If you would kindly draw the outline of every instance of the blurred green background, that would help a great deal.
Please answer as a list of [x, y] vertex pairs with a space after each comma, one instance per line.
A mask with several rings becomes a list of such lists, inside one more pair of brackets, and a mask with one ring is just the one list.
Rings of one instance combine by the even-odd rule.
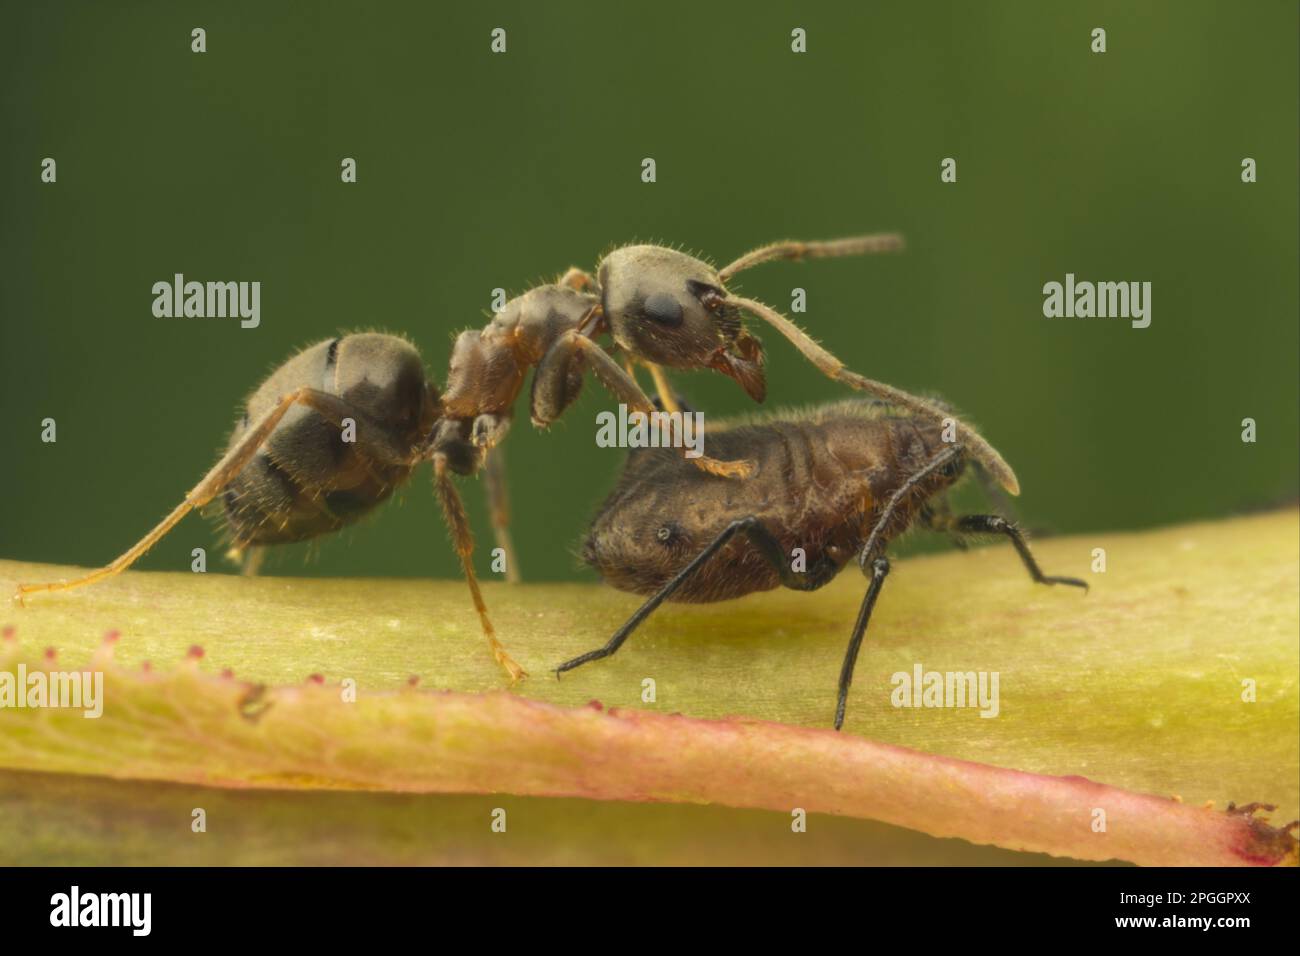
[[[454, 333], [484, 324], [493, 287], [517, 292], [634, 238], [680, 244], [723, 262], [765, 241], [898, 229], [910, 244], [902, 256], [767, 266], [744, 276], [744, 292], [787, 307], [793, 286], [809, 290], [804, 325], [858, 372], [952, 399], [1018, 469], [1026, 522], [1063, 532], [1146, 527], [1293, 501], [1298, 483], [1297, 114], [1297, 6], [1294, 2], [972, 3], [703, 4], [662, 1], [650, 4], [430, 4], [102, 3], [6, 4], [0, 43], [0, 412], [0, 557], [103, 564], [149, 529], [214, 461], [245, 394], [298, 347], [349, 329], [380, 328], [410, 335], [441, 383]], [[581, 401], [549, 435], [531, 429], [523, 401], [507, 449], [521, 569], [529, 580], [586, 578], [571, 550], [618, 469], [622, 453], [594, 446], [594, 414], [610, 402], [591, 384]], [[377, 517], [316, 547], [292, 546], [267, 565], [272, 572], [415, 576], [458, 573], [425, 474]], [[1117, 320], [1045, 320], [1041, 287], [1070, 271], [1081, 279], [1152, 281], [1153, 323], [1144, 331]], [[262, 326], [243, 331], [236, 321], [153, 318], [151, 285], [178, 272], [197, 280], [261, 280]], [[769, 349], [771, 406], [843, 397], [775, 334], [758, 329]], [[145, 568], [187, 568], [194, 546], [207, 546], [216, 571], [217, 529], [191, 517], [140, 564]], [[715, 416], [752, 409], [735, 383], [709, 372], [675, 377], [689, 401]], [[465, 484], [486, 573], [490, 535], [479, 481]], [[340, 183], [341, 158], [357, 158], [359, 183]], [[940, 160], [958, 159], [958, 183], [940, 183]], [[1090, 53], [1090, 30], [1107, 29], [1108, 53]], [[40, 183], [40, 161], [57, 159], [58, 184]], [[489, 32], [508, 30], [508, 53], [489, 52]], [[790, 52], [793, 27], [807, 29], [809, 53]], [[1239, 181], [1245, 156], [1258, 160], [1258, 184]], [[1240, 421], [1257, 419], [1259, 443], [1242, 444]], [[57, 419], [58, 443], [40, 442], [40, 421]], [[193, 27], [206, 28], [208, 53], [189, 51]], [[658, 182], [640, 182], [640, 161], [656, 158]]]

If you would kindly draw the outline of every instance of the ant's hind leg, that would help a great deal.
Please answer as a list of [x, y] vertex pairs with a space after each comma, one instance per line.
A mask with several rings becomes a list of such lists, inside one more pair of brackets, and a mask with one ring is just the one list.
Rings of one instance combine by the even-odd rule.
[[240, 575], [249, 577], [258, 576], [265, 557], [265, 547], [251, 546], [247, 549], [241, 565]]
[[[571, 330], [560, 337], [541, 359], [534, 374], [531, 401], [531, 416], [535, 425], [542, 427], [550, 425], [576, 399], [581, 387], [584, 364], [588, 366], [605, 388], [631, 411], [651, 416], [658, 410], [637, 384], [602, 348], [589, 338]], [[725, 462], [701, 456], [688, 460], [709, 473], [725, 477], [745, 478], [752, 474], [754, 466], [751, 461], [743, 460]]]
[[1030, 550], [1022, 532], [1017, 525], [998, 515], [967, 515], [949, 519], [946, 524], [958, 533], [991, 535], [1000, 534], [1009, 538], [1029, 573], [1035, 582], [1048, 585], [1061, 584], [1089, 589], [1089, 585], [1084, 581], [1075, 577], [1049, 576], [1044, 574]]
[[290, 408], [298, 403], [310, 407], [338, 425], [345, 416], [355, 414], [349, 405], [335, 396], [310, 388], [301, 388], [285, 396], [248, 429], [241, 441], [227, 452], [223, 457], [166, 517], [130, 549], [109, 564], [80, 578], [41, 584], [20, 584], [15, 595], [17, 602], [24, 603], [26, 595], [36, 592], [67, 590], [91, 584], [119, 573], [129, 567], [163, 537], [192, 510], [207, 504], [237, 476], [258, 451]]
[[519, 583], [521, 576], [509, 527], [511, 518], [503, 446], [495, 445], [486, 452], [483, 471], [490, 514], [496, 544], [502, 551], [505, 563], [505, 578], [508, 583]]

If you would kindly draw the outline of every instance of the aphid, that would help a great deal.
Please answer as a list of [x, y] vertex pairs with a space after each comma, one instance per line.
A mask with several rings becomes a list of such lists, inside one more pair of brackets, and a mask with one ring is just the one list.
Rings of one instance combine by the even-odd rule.
[[[1081, 579], [1043, 575], [1016, 525], [992, 514], [952, 517], [944, 495], [963, 475], [967, 466], [985, 467], [963, 443], [943, 441], [943, 427], [930, 417], [881, 402], [854, 400], [755, 423], [709, 427], [708, 440], [714, 452], [753, 459], [756, 471], [744, 482], [729, 481], [700, 471], [667, 450], [647, 448], [631, 452], [617, 486], [602, 505], [582, 545], [582, 557], [613, 587], [650, 597], [602, 647], [560, 664], [556, 675], [615, 653], [631, 634], [664, 600], [711, 603], [781, 586], [810, 591], [824, 586], [853, 558], [869, 580], [841, 670], [834, 726], [840, 729], [860, 646], [889, 567], [888, 543], [913, 525], [960, 535], [1006, 535], [1035, 582], [1088, 587]], [[793, 571], [795, 548], [803, 549], [806, 570]]]

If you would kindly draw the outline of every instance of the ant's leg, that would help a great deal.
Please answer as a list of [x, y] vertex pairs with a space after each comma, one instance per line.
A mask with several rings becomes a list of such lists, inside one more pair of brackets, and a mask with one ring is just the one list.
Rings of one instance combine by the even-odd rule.
[[570, 267], [557, 281], [557, 285], [581, 291], [594, 286], [595, 280], [589, 273], [576, 267]]
[[[192, 510], [207, 504], [237, 476], [263, 445], [283, 417], [293, 405], [300, 404], [312, 408], [340, 427], [345, 416], [364, 421], [364, 416], [338, 397], [310, 388], [301, 388], [285, 396], [250, 428], [241, 441], [226, 454], [161, 522], [127, 551], [108, 565], [80, 578], [44, 584], [19, 585], [15, 598], [22, 604], [25, 595], [35, 592], [66, 590], [87, 585], [117, 574], [129, 567]], [[386, 448], [381, 445], [375, 449], [382, 453]]]
[[242, 563], [240, 572], [242, 576], [256, 576], [259, 572], [265, 556], [265, 548], [258, 546], [250, 546], [247, 550], [244, 559]]
[[[596, 377], [618, 401], [626, 405], [631, 412], [639, 412], [649, 417], [657, 411], [651, 401], [629, 375], [594, 341], [571, 330], [560, 337], [541, 359], [534, 374], [531, 404], [531, 414], [534, 424], [540, 427], [549, 426], [576, 398], [582, 383], [583, 362], [587, 363]], [[725, 477], [746, 478], [753, 472], [753, 462], [746, 460], [725, 462], [702, 456], [688, 460], [709, 473]], [[689, 449], [681, 448], [683, 455]]]
[[778, 573], [784, 586], [797, 590], [815, 591], [834, 578], [839, 568], [829, 557], [824, 556], [813, 564], [811, 569], [803, 573], [793, 571], [778, 539], [753, 515], [732, 522], [688, 564], [642, 605], [603, 647], [576, 657], [560, 665], [556, 671], [557, 675], [591, 661], [608, 657], [615, 653], [638, 626], [737, 534], [744, 534], [755, 546], [760, 555], [769, 562]]
[[1041, 584], [1064, 584], [1089, 589], [1088, 583], [1078, 578], [1044, 575], [1031, 552], [1021, 530], [1013, 523], [998, 515], [968, 515], [949, 519], [945, 523], [946, 527], [959, 533], [992, 535], [999, 534], [1007, 536], [1011, 541], [1026, 568], [1034, 581]]
[[497, 445], [487, 450], [484, 463], [484, 480], [496, 545], [502, 549], [505, 559], [505, 574], [507, 583], [519, 583], [520, 573], [509, 528], [510, 518], [509, 500], [506, 482], [506, 473], [503, 446]]
[[497, 638], [479, 587], [472, 560], [474, 546], [472, 530], [462, 501], [448, 470], [446, 455], [440, 452], [433, 455], [434, 481], [435, 489], [469, 588], [481, 625], [495, 660], [506, 670], [512, 682], [517, 682], [527, 676], [523, 670], [510, 656]]
[[724, 283], [737, 273], [767, 262], [777, 260], [800, 260], [806, 258], [824, 258], [868, 254], [901, 250], [905, 244], [902, 235], [892, 234], [867, 235], [836, 240], [807, 242], [791, 241], [770, 244], [751, 251], [719, 270], [719, 277]]
[[729, 295], [722, 301], [758, 316], [773, 326], [825, 375], [854, 389], [871, 394], [936, 421], [951, 420], [955, 424], [959, 440], [966, 445], [971, 453], [1010, 494], [1019, 494], [1018, 481], [1012, 469], [989, 443], [968, 427], [932, 404], [905, 391], [861, 376], [847, 369], [841, 361], [823, 348], [794, 323], [775, 309], [754, 300]]
[[[678, 399], [671, 387], [661, 366], [655, 363], [643, 361], [641, 364], [649, 370], [655, 386], [655, 407], [659, 410], [669, 413], [679, 413], [683, 411], [682, 403]], [[634, 382], [636, 381], [635, 368], [630, 358], [625, 358], [624, 367], [628, 375]]]
[[660, 405], [665, 412], [672, 413], [677, 413], [683, 410], [661, 366], [654, 363], [645, 363], [651, 373]]

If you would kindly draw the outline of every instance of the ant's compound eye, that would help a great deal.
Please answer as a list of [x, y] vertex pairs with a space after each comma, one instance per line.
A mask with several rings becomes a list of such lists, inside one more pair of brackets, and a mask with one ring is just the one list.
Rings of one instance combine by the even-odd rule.
[[707, 309], [712, 312], [717, 312], [722, 309], [725, 303], [725, 292], [715, 286], [696, 280], [688, 280], [688, 289], [701, 303]]
[[643, 313], [646, 318], [660, 325], [671, 327], [677, 327], [681, 325], [683, 320], [683, 309], [680, 303], [672, 296], [664, 293], [655, 293], [646, 298], [643, 308]]

